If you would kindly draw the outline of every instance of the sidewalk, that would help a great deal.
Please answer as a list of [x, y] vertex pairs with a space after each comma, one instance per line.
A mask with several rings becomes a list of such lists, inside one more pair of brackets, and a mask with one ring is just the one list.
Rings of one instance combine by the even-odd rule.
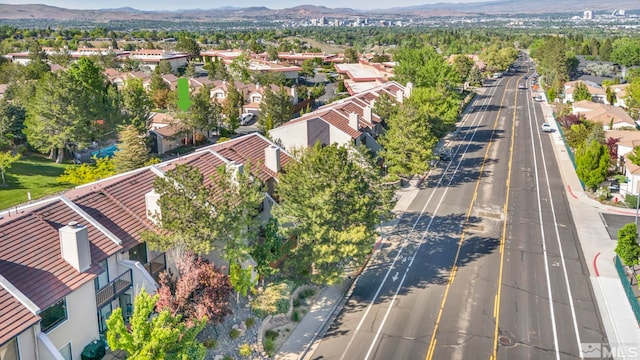
[[[589, 269], [591, 282], [608, 340], [608, 344], [615, 350], [622, 344], [637, 350], [640, 345], [640, 329], [627, 298], [614, 264], [616, 242], [611, 240], [600, 215], [601, 212], [612, 212], [635, 216], [635, 211], [614, 208], [610, 206], [604, 205], [591, 198], [584, 192], [568, 154], [554, 119], [552, 106], [546, 103], [541, 103], [546, 123], [551, 124], [555, 131], [551, 133], [554, 153], [558, 163], [566, 191], [568, 200], [582, 250]], [[613, 356], [627, 359], [633, 358], [620, 353]]]
[[[280, 360], [288, 360], [309, 359], [312, 355], [319, 342], [319, 340], [332, 322], [334, 316], [338, 316], [337, 308], [343, 305], [348, 297], [347, 292], [351, 289], [352, 282], [349, 278], [339, 285], [326, 287], [319, 296], [318, 300], [291, 333], [274, 358]], [[397, 202], [393, 210], [396, 215], [395, 220], [379, 225], [380, 238], [375, 245], [376, 249], [394, 230], [402, 215], [410, 205], [418, 193], [417, 179], [410, 181], [410, 186], [397, 191]]]

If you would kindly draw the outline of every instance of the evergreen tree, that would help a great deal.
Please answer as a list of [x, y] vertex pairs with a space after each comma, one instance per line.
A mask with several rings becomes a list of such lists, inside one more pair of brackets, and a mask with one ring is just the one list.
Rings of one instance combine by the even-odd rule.
[[293, 111], [293, 105], [285, 87], [281, 87], [277, 92], [275, 92], [268, 88], [265, 91], [264, 96], [260, 104], [260, 113], [258, 117], [258, 123], [265, 132], [269, 130], [265, 125], [267, 125], [266, 119], [269, 118], [273, 121], [273, 127], [277, 127], [291, 119]]
[[118, 172], [124, 172], [142, 167], [144, 166], [149, 157], [149, 151], [144, 138], [133, 125], [128, 125], [119, 132], [119, 138], [118, 151], [115, 152], [113, 159], [115, 167]]
[[147, 133], [150, 120], [150, 114], [153, 104], [148, 94], [145, 90], [141, 79], [128, 79], [122, 91], [123, 107], [125, 114], [125, 124], [133, 125], [139, 133]]
[[193, 97], [192, 102], [188, 110], [180, 115], [181, 123], [188, 131], [192, 133], [192, 139], [194, 146], [196, 143], [196, 136], [198, 132], [206, 132], [215, 129], [217, 125], [213, 120], [215, 117], [213, 112], [215, 108], [212, 104], [209, 97], [209, 90], [206, 88], [201, 88]]
[[161, 60], [157, 66], [155, 70], [161, 74], [169, 74], [173, 73], [173, 69], [170, 63], [166, 60]]
[[228, 85], [226, 97], [223, 103], [223, 112], [226, 118], [226, 125], [230, 131], [235, 131], [239, 125], [239, 117], [241, 112], [244, 105], [244, 97], [242, 93], [232, 83]]

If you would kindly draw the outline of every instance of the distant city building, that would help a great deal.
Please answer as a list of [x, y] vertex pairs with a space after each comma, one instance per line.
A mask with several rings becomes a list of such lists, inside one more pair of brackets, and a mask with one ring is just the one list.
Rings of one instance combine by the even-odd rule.
[[593, 18], [593, 14], [592, 10], [585, 10], [583, 14], [583, 19], [586, 20], [592, 20]]

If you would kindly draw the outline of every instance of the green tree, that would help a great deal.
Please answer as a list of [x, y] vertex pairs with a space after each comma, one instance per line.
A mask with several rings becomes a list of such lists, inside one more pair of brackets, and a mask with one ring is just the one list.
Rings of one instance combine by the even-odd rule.
[[277, 92], [275, 92], [268, 88], [266, 89], [262, 100], [260, 104], [260, 112], [258, 118], [258, 123], [263, 131], [268, 131], [272, 129], [266, 125], [270, 125], [266, 121], [268, 117], [272, 122], [272, 127], [276, 127], [291, 119], [293, 112], [293, 105], [285, 87], [281, 87]]
[[481, 72], [478, 68], [474, 66], [471, 70], [468, 76], [467, 80], [471, 86], [482, 86], [483, 84], [483, 80], [484, 78]]
[[138, 132], [137, 128], [132, 125], [128, 125], [119, 132], [119, 140], [118, 149], [113, 156], [113, 160], [115, 167], [118, 172], [124, 172], [136, 169], [144, 166], [149, 157], [149, 149], [147, 146], [144, 136]]
[[215, 117], [213, 112], [214, 108], [209, 96], [209, 90], [205, 87], [193, 95], [192, 103], [187, 111], [179, 115], [182, 124], [192, 135], [193, 144], [196, 144], [197, 136], [198, 132], [206, 132], [215, 129], [217, 125], [216, 123], [212, 121]]
[[587, 187], [595, 191], [600, 184], [606, 179], [607, 171], [610, 161], [608, 152], [606, 146], [603, 145], [594, 140], [586, 144], [586, 142], [577, 149], [575, 154], [576, 162], [576, 172], [578, 176], [584, 183]]
[[195, 58], [200, 57], [201, 47], [192, 35], [183, 31], [178, 37], [176, 45], [176, 50], [183, 52], [188, 53], [190, 58]]
[[149, 95], [145, 90], [141, 79], [134, 78], [127, 80], [122, 91], [123, 109], [125, 116], [125, 124], [133, 125], [139, 133], [145, 133], [148, 129], [150, 114], [153, 104]]
[[278, 223], [276, 219], [270, 218], [263, 229], [263, 236], [254, 243], [251, 247], [251, 255], [257, 264], [255, 269], [260, 277], [264, 280], [265, 277], [275, 274], [279, 270], [271, 264], [281, 259], [284, 254], [283, 247], [284, 241], [278, 231]]
[[233, 78], [245, 82], [250, 79], [249, 64], [250, 66], [250, 56], [247, 52], [242, 52], [239, 56], [232, 60], [232, 61], [229, 65], [229, 70]]
[[357, 51], [357, 50], [352, 47], [349, 47], [345, 49], [344, 53], [344, 57], [345, 63], [358, 63], [359, 61], [359, 55]]
[[248, 170], [219, 167], [216, 176], [211, 177], [211, 185], [205, 185], [205, 179], [198, 168], [179, 164], [175, 169], [167, 172], [164, 178], [155, 178], [154, 189], [160, 196], [158, 203], [161, 209], [159, 214], [152, 214], [167, 233], [160, 234], [148, 232], [144, 236], [151, 248], [165, 251], [180, 245], [197, 254], [207, 254], [214, 249], [223, 249], [223, 256], [230, 262], [241, 262], [247, 259], [249, 254], [248, 239], [254, 238], [258, 228], [257, 210], [263, 198], [262, 185], [248, 174]]
[[632, 152], [627, 155], [628, 159], [635, 165], [636, 165], [640, 166], [640, 146], [635, 146], [632, 151]]
[[205, 359], [206, 349], [196, 338], [205, 325], [205, 321], [197, 321], [194, 326], [189, 327], [182, 321], [180, 316], [174, 316], [167, 310], [160, 311], [156, 316], [152, 316], [159, 295], [151, 296], [143, 290], [135, 297], [134, 308], [131, 320], [131, 331], [125, 325], [121, 308], [116, 308], [107, 320], [107, 343], [111, 349], [125, 351], [128, 359], [137, 360], [191, 359]]
[[278, 60], [278, 50], [275, 46], [271, 45], [268, 45], [266, 49], [267, 54], [270, 61], [274, 61]]
[[470, 74], [473, 67], [474, 67], [474, 63], [472, 59], [471, 59], [465, 55], [458, 55], [454, 58], [453, 65], [454, 69], [457, 71], [458, 75], [461, 80], [468, 80]]
[[192, 77], [196, 76], [196, 67], [195, 62], [189, 62], [185, 69], [184, 74], [184, 76], [188, 77]]
[[611, 39], [607, 38], [603, 43], [601, 43], [599, 50], [599, 57], [601, 61], [609, 61], [613, 49]]
[[380, 137], [380, 144], [384, 147], [380, 154], [384, 159], [389, 174], [401, 176], [411, 176], [415, 174], [421, 174], [428, 170], [430, 162], [433, 156], [433, 149], [437, 141], [437, 137], [433, 136], [432, 127], [427, 114], [424, 113], [413, 104], [409, 103], [399, 107], [399, 110], [387, 119], [388, 131]]
[[226, 80], [230, 79], [229, 73], [227, 71], [226, 65], [217, 57], [206, 63], [203, 67], [207, 72], [209, 80]]
[[617, 245], [614, 252], [619, 256], [625, 266], [631, 267], [639, 264], [640, 250], [640, 246], [638, 243], [638, 233], [636, 223], [630, 223], [623, 226], [618, 232], [618, 236]]
[[234, 262], [230, 264], [229, 275], [229, 281], [231, 285], [236, 291], [236, 303], [239, 304], [239, 297], [241, 294], [245, 298], [249, 292], [255, 293], [255, 287], [257, 284], [257, 279], [253, 279], [252, 272], [252, 267], [242, 268], [238, 263]]
[[584, 82], [581, 81], [577, 83], [573, 93], [573, 98], [575, 102], [577, 102], [583, 100], [587, 100], [591, 101], [592, 100], [592, 96]]
[[169, 74], [173, 73], [173, 69], [170, 63], [166, 60], [161, 60], [157, 66], [156, 71], [160, 73], [161, 74]]
[[392, 192], [381, 185], [381, 178], [371, 159], [357, 151], [334, 144], [324, 147], [318, 144], [305, 150], [299, 162], [290, 162], [279, 178], [277, 193], [280, 200], [279, 206], [272, 208], [273, 216], [283, 225], [280, 229], [286, 238], [295, 237], [297, 244], [286, 261], [298, 270], [296, 275], [310, 276], [313, 281], [320, 284], [335, 284], [341, 280], [348, 265], [361, 264], [372, 249], [376, 236], [375, 230], [379, 223], [390, 216]]
[[432, 46], [425, 46], [417, 49], [405, 47], [399, 49], [394, 58], [397, 64], [394, 70], [396, 80], [401, 83], [411, 82], [416, 87], [435, 87], [440, 88], [452, 86], [460, 82], [457, 72], [445, 60]]
[[374, 105], [373, 112], [384, 120], [388, 119], [397, 112], [398, 108], [398, 103], [394, 100], [392, 100], [390, 96], [386, 93], [382, 93], [376, 100]]
[[14, 146], [18, 143], [25, 141], [23, 132], [26, 113], [25, 109], [16, 102], [7, 100], [6, 97], [0, 98], [0, 150]]
[[627, 67], [633, 66], [640, 65], [640, 40], [636, 38], [625, 38], [616, 39], [612, 44], [612, 51], [610, 56], [610, 60], [620, 65]]
[[222, 106], [224, 115], [226, 119], [226, 125], [230, 131], [235, 131], [239, 125], [239, 117], [241, 112], [244, 105], [244, 97], [242, 93], [232, 83], [227, 86], [227, 94]]
[[58, 177], [58, 181], [62, 183], [69, 183], [75, 185], [80, 185], [90, 183], [116, 174], [116, 168], [113, 160], [106, 157], [100, 158], [95, 157], [95, 164], [84, 163], [77, 166], [72, 166], [65, 168], [64, 173]]
[[21, 156], [22, 155], [18, 154], [13, 155], [10, 151], [5, 151], [7, 152], [0, 152], [0, 174], [2, 178], [2, 186], [6, 186], [5, 177], [5, 172], [9, 169], [11, 168], [12, 164], [19, 160]]
[[302, 76], [307, 77], [313, 77], [314, 75], [315, 64], [314, 60], [310, 59], [304, 60], [301, 66], [301, 71], [298, 73]]

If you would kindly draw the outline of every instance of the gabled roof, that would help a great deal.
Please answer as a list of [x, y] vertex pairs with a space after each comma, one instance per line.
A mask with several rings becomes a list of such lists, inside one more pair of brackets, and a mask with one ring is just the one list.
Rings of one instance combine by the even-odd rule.
[[616, 106], [593, 102], [586, 100], [581, 100], [573, 104], [573, 112], [583, 114], [587, 120], [600, 123], [604, 125], [609, 125], [612, 120], [614, 124], [626, 124], [631, 127], [635, 127], [636, 125], [635, 121], [621, 108]]
[[5, 343], [20, 334], [25, 330], [39, 322], [40, 317], [33, 313], [0, 284], [0, 324], [3, 324], [0, 328], [0, 347]]
[[589, 92], [592, 96], [595, 95], [606, 95], [606, 91], [599, 85], [591, 81], [583, 80], [572, 81], [566, 82], [564, 86], [565, 90], [565, 93], [570, 94], [574, 92], [576, 88], [579, 83], [583, 83], [587, 88]]
[[[277, 174], [270, 169], [265, 164], [265, 149], [272, 145], [277, 145], [256, 132], [220, 143], [209, 146], [198, 150], [198, 152], [209, 150], [215, 151], [229, 161], [235, 161], [242, 164], [251, 163], [251, 169], [253, 174], [265, 182], [272, 178], [276, 178]], [[281, 148], [280, 157], [280, 164], [282, 168], [293, 159], [285, 150]]]
[[[117, 244], [60, 199], [56, 199], [48, 203], [24, 213], [8, 217], [8, 220], [0, 224], [0, 273], [13, 285], [41, 309], [46, 308], [94, 278], [103, 271], [97, 266], [98, 262], [121, 248]], [[87, 226], [92, 262], [92, 267], [81, 274], [61, 257], [59, 229], [72, 221], [77, 221], [81, 224]]]
[[607, 130], [605, 134], [606, 139], [613, 138], [618, 140], [618, 145], [626, 146], [632, 148], [636, 146], [640, 145], [640, 131], [634, 129], [632, 130]]

